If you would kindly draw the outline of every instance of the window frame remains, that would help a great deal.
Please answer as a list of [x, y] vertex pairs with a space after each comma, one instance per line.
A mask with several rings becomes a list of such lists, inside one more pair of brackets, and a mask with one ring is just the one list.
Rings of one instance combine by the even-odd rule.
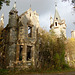
[[32, 37], [32, 26], [28, 26], [28, 37]]

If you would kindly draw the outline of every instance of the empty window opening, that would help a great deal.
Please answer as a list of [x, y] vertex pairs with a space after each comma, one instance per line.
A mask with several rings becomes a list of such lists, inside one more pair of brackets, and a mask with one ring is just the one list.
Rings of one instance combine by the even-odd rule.
[[57, 22], [55, 22], [55, 26], [57, 26]]
[[28, 26], [28, 37], [32, 37], [32, 27]]
[[23, 45], [20, 45], [19, 57], [19, 61], [22, 61], [22, 55]]
[[0, 39], [0, 43], [2, 40], [3, 39]]
[[28, 62], [31, 58], [31, 50], [32, 46], [27, 46], [27, 60]]
[[31, 18], [31, 14], [30, 12], [30, 16]]

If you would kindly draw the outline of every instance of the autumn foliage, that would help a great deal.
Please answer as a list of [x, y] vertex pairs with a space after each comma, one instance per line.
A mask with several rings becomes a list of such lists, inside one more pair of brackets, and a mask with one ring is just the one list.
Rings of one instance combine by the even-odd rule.
[[75, 39], [73, 38], [69, 38], [66, 42], [66, 51], [65, 51], [67, 59], [67, 62], [71, 67], [75, 67]]
[[38, 67], [45, 69], [43, 68], [47, 69], [45, 68], [49, 69], [47, 68], [54, 69], [61, 69], [65, 68], [66, 63], [65, 62], [65, 39], [63, 35], [62, 34], [60, 38], [57, 38], [57, 37], [53, 31], [48, 32], [44, 30], [43, 30], [41, 35], [39, 35], [39, 41], [38, 39], [39, 43], [38, 41], [39, 47], [39, 60], [40, 66]]

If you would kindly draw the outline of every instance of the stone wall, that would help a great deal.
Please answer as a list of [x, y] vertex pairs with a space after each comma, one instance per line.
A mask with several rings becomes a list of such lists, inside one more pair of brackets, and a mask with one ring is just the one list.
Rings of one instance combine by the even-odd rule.
[[[31, 8], [30, 9], [26, 11], [26, 12], [19, 16], [18, 16], [16, 11], [15, 13], [15, 10], [10, 11], [9, 14], [9, 21], [8, 25], [4, 28], [2, 34], [3, 38], [2, 43], [2, 48], [4, 49], [2, 49], [4, 52], [5, 57], [4, 61], [7, 63], [4, 64], [6, 68], [10, 68], [13, 67], [11, 68], [18, 67], [27, 68], [33, 65], [35, 67], [36, 58], [35, 57], [36, 48], [35, 44], [37, 40], [37, 31], [40, 27], [39, 22], [39, 17], [37, 13], [35, 12], [37, 11], [32, 11]], [[22, 56], [22, 58], [19, 57]], [[30, 29], [30, 33], [29, 31]], [[30, 35], [31, 33], [31, 37]]]

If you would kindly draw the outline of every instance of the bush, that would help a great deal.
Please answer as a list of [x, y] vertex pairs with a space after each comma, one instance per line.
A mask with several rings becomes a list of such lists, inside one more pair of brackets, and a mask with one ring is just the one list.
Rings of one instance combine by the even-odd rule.
[[57, 38], [55, 34], [54, 35], [54, 31], [53, 33], [51, 32], [49, 33], [45, 31], [43, 31], [41, 36], [40, 34], [39, 37], [38, 41], [41, 41], [37, 43], [39, 44], [39, 53], [38, 57], [39, 55], [39, 60], [41, 68], [45, 69], [49, 68], [54, 69], [59, 69], [57, 70], [62, 69], [67, 65], [63, 65], [65, 64], [65, 38], [62, 34], [60, 38]]

